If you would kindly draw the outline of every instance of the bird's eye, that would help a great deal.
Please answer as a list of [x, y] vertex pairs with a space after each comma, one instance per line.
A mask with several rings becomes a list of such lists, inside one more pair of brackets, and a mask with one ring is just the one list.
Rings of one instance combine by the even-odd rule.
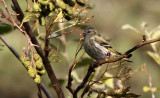
[[86, 33], [90, 33], [92, 31], [89, 31]]

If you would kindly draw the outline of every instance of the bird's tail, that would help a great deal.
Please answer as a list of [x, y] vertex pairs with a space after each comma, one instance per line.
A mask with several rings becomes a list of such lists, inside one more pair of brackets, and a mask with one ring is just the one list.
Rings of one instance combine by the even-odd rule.
[[132, 63], [134, 62], [128, 59], [133, 55], [131, 53], [130, 55], [129, 53], [128, 58], [123, 58], [123, 61]]
[[124, 58], [123, 61], [132, 63], [134, 62], [128, 59], [129, 58]]

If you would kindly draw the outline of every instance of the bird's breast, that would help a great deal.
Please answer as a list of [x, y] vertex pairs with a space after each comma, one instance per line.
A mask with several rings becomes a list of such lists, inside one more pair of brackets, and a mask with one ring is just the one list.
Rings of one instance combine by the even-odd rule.
[[96, 60], [106, 59], [107, 53], [110, 51], [108, 49], [102, 46], [98, 43], [96, 42], [92, 39], [91, 39], [87, 41], [85, 41], [84, 46], [84, 48], [87, 54], [91, 57]]

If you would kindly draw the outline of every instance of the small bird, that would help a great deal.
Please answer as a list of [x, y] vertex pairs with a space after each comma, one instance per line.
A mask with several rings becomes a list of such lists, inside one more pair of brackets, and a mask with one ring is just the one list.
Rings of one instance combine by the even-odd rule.
[[109, 58], [113, 58], [119, 55], [120, 55], [122, 54], [112, 48], [104, 38], [102, 37], [101, 36], [94, 27], [88, 27], [84, 30], [83, 34], [84, 38], [84, 48], [87, 54], [92, 58], [96, 60], [100, 60], [108, 58], [106, 57], [109, 56]]

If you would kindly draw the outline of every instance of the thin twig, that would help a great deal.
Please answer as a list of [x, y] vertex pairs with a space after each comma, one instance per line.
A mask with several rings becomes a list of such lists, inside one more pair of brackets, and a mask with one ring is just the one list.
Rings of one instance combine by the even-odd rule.
[[88, 69], [88, 71], [82, 82], [75, 90], [73, 94], [73, 98], [77, 98], [77, 93], [84, 87], [92, 73], [92, 72], [96, 71], [94, 69], [96, 68], [93, 67], [93, 63], [92, 65], [91, 63]]
[[23, 32], [25, 31], [21, 29], [20, 26], [18, 26], [11, 15], [11, 13], [10, 13], [6, 4], [4, 0], [1, 0], [1, 1], [3, 4], [8, 14], [10, 19], [15, 27], [16, 27], [22, 32]]
[[[48, 57], [50, 51], [49, 46], [50, 40], [49, 39], [50, 33], [52, 29], [54, 22], [51, 22], [48, 26], [47, 28], [46, 26], [46, 33], [44, 41], [44, 52], [46, 57]], [[54, 20], [54, 19], [53, 18], [53, 20]]]
[[1, 18], [5, 18], [6, 19], [10, 22], [12, 22], [10, 18], [5, 14], [1, 8], [0, 9]]
[[152, 96], [152, 98], [156, 98], [155, 97], [152, 87], [153, 89], [152, 84], [152, 80], [150, 74], [149, 75], [147, 65], [148, 64], [144, 63], [144, 70], [143, 70], [148, 79], [148, 82]]
[[[72, 94], [74, 93], [74, 89], [72, 87], [72, 83], [73, 79], [71, 73], [74, 68], [76, 64], [76, 58], [81, 49], [82, 49], [83, 45], [83, 43], [78, 50], [78, 47], [75, 55], [74, 61], [72, 65], [69, 70], [68, 81], [68, 83], [66, 87]], [[80, 42], [78, 45], [79, 47]]]
[[137, 49], [143, 46], [144, 45], [152, 43], [159, 41], [160, 41], [160, 38], [156, 38], [158, 39], [148, 40], [150, 41], [145, 41], [137, 45], [130, 49], [126, 52], [125, 51], [125, 55], [126, 53], [127, 55], [131, 53]]
[[[69, 66], [69, 57], [66, 49], [67, 49], [67, 40], [66, 40], [66, 37], [64, 33], [64, 30], [62, 30], [60, 31], [62, 35], [63, 35], [58, 37], [58, 44], [59, 44], [59, 41], [61, 41], [64, 48], [63, 50], [65, 51], [61, 52], [62, 55], [63, 55], [64, 58], [65, 58], [65, 61], [66, 61], [66, 66]], [[58, 27], [59, 27], [59, 29], [63, 29], [65, 24], [64, 23], [58, 23]], [[57, 47], [57, 49], [60, 47]], [[59, 45], [58, 45], [59, 46]], [[58, 52], [57, 53], [58, 53]]]
[[39, 98], [43, 98], [42, 95], [41, 88], [41, 84], [37, 84], [38, 90], [38, 94]]
[[53, 98], [53, 97], [49, 92], [45, 85], [42, 83], [41, 84], [41, 88], [45, 94], [47, 98]]
[[10, 44], [1, 34], [0, 37], [0, 38], [4, 43], [10, 50], [16, 57], [19, 61], [21, 56], [18, 54], [18, 53]]

